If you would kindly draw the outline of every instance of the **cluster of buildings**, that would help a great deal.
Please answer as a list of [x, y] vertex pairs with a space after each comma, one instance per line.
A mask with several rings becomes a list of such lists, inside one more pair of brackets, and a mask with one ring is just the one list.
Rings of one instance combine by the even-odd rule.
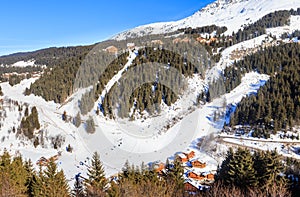
[[[214, 37], [208, 38], [204, 38], [200, 36], [201, 37], [196, 38], [196, 39], [199, 43], [209, 45], [214, 42], [217, 43], [219, 42], [218, 38]], [[118, 54], [119, 50], [116, 46], [113, 45], [109, 46], [102, 50], [108, 53], [114, 54]], [[178, 38], [180, 37], [173, 39], [172, 42], [173, 44], [182, 43], [187, 43], [191, 42], [191, 39], [187, 37], [183, 38]], [[158, 40], [152, 40], [147, 43], [149, 44], [153, 44], [161, 46], [164, 44], [163, 41], [156, 39]], [[136, 46], [135, 43], [127, 43], [127, 50], [134, 50]]]
[[[203, 161], [198, 157], [196, 155], [194, 151], [189, 151], [191, 152], [177, 154], [178, 159], [181, 161], [182, 165], [184, 168], [184, 177], [185, 181], [184, 185], [185, 191], [190, 192], [196, 192], [200, 190], [204, 190], [210, 187], [210, 185], [214, 182], [215, 178], [216, 169], [212, 169], [211, 166], [207, 165], [207, 163]], [[163, 163], [157, 163], [154, 168], [158, 174], [164, 174], [166, 169], [165, 170], [166, 165]]]
[[48, 158], [42, 157], [36, 162], [36, 165], [41, 166], [47, 166], [47, 165], [52, 159], [54, 162], [57, 161], [61, 153], [58, 154], [53, 156], [47, 159]]
[[190, 151], [189, 153], [184, 153], [178, 154], [184, 168], [185, 175], [185, 182], [184, 187], [186, 191], [191, 192], [195, 192], [199, 190], [203, 190], [209, 187], [214, 181], [216, 170], [214, 170], [198, 157], [196, 157], [196, 155], [194, 151]]
[[212, 37], [207, 39], [208, 38], [204, 38], [200, 36], [201, 37], [196, 38], [197, 41], [203, 44], [205, 44], [209, 45], [214, 42], [217, 43], [219, 43], [219, 41], [216, 37]]

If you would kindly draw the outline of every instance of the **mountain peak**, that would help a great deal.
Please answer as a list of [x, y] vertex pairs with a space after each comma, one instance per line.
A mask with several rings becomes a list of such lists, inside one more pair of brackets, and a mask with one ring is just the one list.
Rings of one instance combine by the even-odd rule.
[[194, 14], [186, 18], [176, 21], [170, 22], [166, 22], [154, 23], [146, 25], [139, 26], [130, 30], [128, 30], [116, 35], [111, 39], [121, 40], [138, 37], [151, 34], [159, 34], [175, 32], [176, 30], [189, 27], [194, 28], [201, 27], [214, 24], [218, 26], [226, 26], [228, 30], [225, 34], [230, 34], [234, 31], [238, 31], [242, 26], [246, 24], [253, 23], [269, 13], [280, 10], [288, 10], [293, 9], [300, 7], [300, 1], [296, 0], [292, 0], [288, 1], [284, 0], [217, 0], [198, 11]]

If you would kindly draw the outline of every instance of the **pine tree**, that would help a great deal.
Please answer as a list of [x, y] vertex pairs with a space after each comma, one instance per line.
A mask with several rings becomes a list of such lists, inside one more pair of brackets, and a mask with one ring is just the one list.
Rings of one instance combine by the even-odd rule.
[[86, 188], [86, 192], [88, 196], [101, 195], [103, 195], [103, 192], [107, 184], [107, 180], [106, 180], [103, 166], [100, 160], [100, 157], [98, 153], [96, 152], [95, 151], [92, 157], [91, 164], [91, 165], [88, 169], [88, 174], [87, 172], [88, 178], [85, 182]]
[[[0, 196], [24, 196], [25, 193], [24, 188], [25, 190], [24, 185], [16, 173], [16, 172], [20, 170], [20, 166], [22, 166], [22, 163], [16, 162], [15, 161], [14, 166], [18, 169], [13, 169], [13, 168], [11, 164], [11, 157], [9, 153], [5, 150], [3, 154], [3, 155], [0, 156]], [[18, 185], [19, 182], [22, 185]]]
[[27, 160], [29, 161], [25, 161], [24, 166], [25, 169], [27, 173], [26, 178], [26, 182], [25, 184], [27, 188], [27, 194], [28, 196], [32, 196], [33, 190], [32, 191], [33, 184], [33, 180], [35, 175], [36, 175], [34, 170], [33, 167], [31, 160]]
[[62, 115], [62, 120], [66, 122], [67, 120], [67, 114], [65, 110]]
[[111, 181], [109, 190], [107, 191], [107, 195], [110, 197], [114, 197], [121, 196], [120, 185], [121, 184], [118, 184], [113, 181]]
[[90, 115], [88, 119], [86, 122], [86, 129], [87, 133], [90, 133], [91, 134], [95, 132], [95, 124], [93, 119]]
[[68, 197], [70, 196], [69, 191], [69, 187], [64, 174], [63, 171], [58, 171], [55, 163], [53, 159], [51, 159], [47, 165], [46, 169], [43, 171], [40, 170], [39, 176], [34, 178], [36, 179], [35, 180], [33, 186], [33, 195], [36, 196], [58, 197]]
[[27, 106], [25, 109], [24, 115], [26, 118], [29, 114], [29, 111]]
[[81, 117], [79, 111], [74, 119], [74, 125], [78, 128], [80, 126], [81, 122]]
[[72, 196], [77, 197], [84, 197], [85, 195], [84, 191], [83, 182], [80, 177], [80, 174], [79, 174], [75, 176], [75, 181], [74, 186], [72, 192]]
[[221, 180], [225, 182], [227, 182], [228, 179], [229, 181], [229, 177], [228, 172], [230, 168], [230, 166], [229, 165], [233, 158], [234, 154], [233, 150], [234, 149], [230, 148], [229, 149], [227, 152], [226, 158], [225, 159], [222, 163], [219, 169], [218, 168], [217, 178], [215, 179], [220, 180]]
[[172, 184], [176, 185], [176, 189], [175, 189], [177, 194], [181, 193], [184, 184], [184, 180], [183, 173], [184, 175], [184, 170], [182, 166], [182, 164], [179, 157], [177, 156], [176, 156], [173, 163], [172, 167], [169, 170], [167, 176], [167, 182], [169, 182], [169, 184]]
[[41, 128], [40, 127], [40, 124], [38, 118], [38, 112], [35, 106], [34, 106], [31, 111], [31, 115], [29, 115], [33, 117], [31, 118], [33, 123], [33, 127], [37, 129]]
[[237, 152], [233, 155], [232, 159], [229, 163], [228, 176], [228, 182], [236, 185], [242, 188], [253, 187], [255, 187], [258, 183], [256, 176], [256, 171], [254, 168], [254, 162], [251, 154], [249, 150], [247, 149], [238, 148]]
[[30, 191], [31, 192], [30, 195], [33, 196], [40, 196], [44, 194], [43, 192], [45, 189], [45, 185], [43, 183], [43, 178], [44, 180], [43, 175], [42, 167], [41, 165], [37, 174], [33, 174], [31, 186]]
[[25, 195], [27, 191], [26, 182], [27, 181], [26, 179], [28, 175], [27, 176], [27, 172], [24, 166], [23, 161], [21, 156], [18, 156], [14, 158], [10, 165], [10, 176], [16, 186], [16, 192], [20, 194]]
[[[276, 151], [256, 152], [254, 156], [255, 160], [255, 164], [254, 166], [259, 176], [259, 179], [260, 187], [266, 188], [270, 187], [275, 184], [277, 184], [281, 181], [278, 178], [280, 174], [283, 170], [283, 165], [281, 161], [281, 159], [279, 155]], [[283, 178], [282, 177], [281, 183], [283, 182]]]

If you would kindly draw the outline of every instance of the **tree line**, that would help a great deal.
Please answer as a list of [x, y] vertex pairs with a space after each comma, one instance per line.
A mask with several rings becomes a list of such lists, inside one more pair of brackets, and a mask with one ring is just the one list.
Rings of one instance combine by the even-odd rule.
[[180, 160], [176, 157], [173, 162], [166, 161], [165, 166], [165, 171], [161, 172], [157, 171], [154, 167], [143, 164], [139, 167], [132, 165], [128, 162], [125, 163], [120, 173], [116, 176], [106, 178], [103, 165], [100, 159], [100, 155], [96, 152], [92, 156], [91, 162], [87, 170], [87, 177], [79, 173], [74, 178], [74, 185], [70, 187], [62, 169], [60, 171], [54, 161], [50, 160], [45, 167], [35, 171], [30, 160], [23, 161], [22, 157], [19, 155], [12, 158], [9, 153], [5, 151], [0, 157], [0, 196], [45, 196], [54, 197], [59, 196], [66, 197], [70, 196], [79, 197], [88, 197], [92, 196], [96, 197], [109, 196], [113, 197], [142, 196], [178, 197], [187, 196], [211, 197], [226, 196], [245, 196], [249, 197], [256, 196], [272, 197], [278, 196], [297, 196], [300, 187], [298, 182], [300, 165], [299, 161], [290, 158], [286, 159], [282, 158], [276, 151], [256, 151], [252, 153], [247, 149], [239, 148], [234, 151], [230, 148], [225, 159], [221, 164], [215, 177], [216, 181], [208, 189], [191, 193], [184, 187], [185, 181], [183, 176], [184, 170]]

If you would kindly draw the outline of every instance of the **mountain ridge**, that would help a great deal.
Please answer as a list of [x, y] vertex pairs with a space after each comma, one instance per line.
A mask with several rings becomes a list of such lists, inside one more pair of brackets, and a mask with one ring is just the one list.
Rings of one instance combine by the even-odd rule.
[[171, 22], [162, 22], [143, 25], [137, 27], [120, 33], [110, 39], [121, 40], [143, 36], [151, 34], [157, 34], [174, 32], [179, 29], [184, 28], [190, 27], [194, 28], [214, 24], [218, 26], [225, 26], [229, 29], [225, 32], [228, 36], [234, 31], [236, 32], [242, 25], [255, 22], [256, 21], [268, 13], [280, 10], [287, 10], [300, 7], [300, 2], [295, 0], [290, 1], [280, 0], [239, 0], [235, 1], [225, 0], [220, 1], [216, 1], [208, 5], [190, 16], [180, 20]]

